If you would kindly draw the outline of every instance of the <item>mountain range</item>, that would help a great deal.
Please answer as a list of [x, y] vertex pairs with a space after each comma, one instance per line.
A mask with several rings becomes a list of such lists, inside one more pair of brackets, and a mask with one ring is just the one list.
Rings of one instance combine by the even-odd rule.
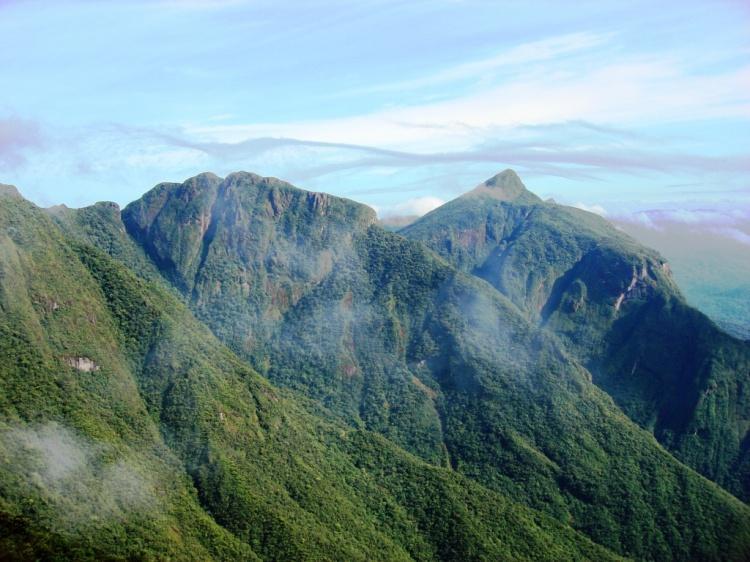
[[305, 191], [279, 180], [238, 171], [224, 178], [205, 173], [181, 183], [161, 183], [122, 210], [111, 202], [80, 209], [35, 207], [9, 185], [0, 190], [0, 550], [7, 559], [540, 560], [750, 560], [750, 389], [750, 344], [731, 337], [684, 301], [665, 260], [595, 215], [538, 199], [509, 169], [395, 233], [380, 227], [372, 209], [344, 198]]

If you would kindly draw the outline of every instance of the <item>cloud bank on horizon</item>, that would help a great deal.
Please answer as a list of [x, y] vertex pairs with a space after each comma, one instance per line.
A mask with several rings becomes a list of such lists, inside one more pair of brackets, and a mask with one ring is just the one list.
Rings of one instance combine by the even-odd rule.
[[[178, 181], [207, 169], [222, 175], [240, 169], [282, 178], [304, 187], [345, 196], [370, 204], [385, 214], [418, 214], [462, 192], [504, 168], [513, 166], [537, 194], [613, 216], [658, 217], [690, 213], [707, 219], [738, 208], [748, 217], [750, 194], [750, 7], [742, 1], [672, 1], [659, 4], [580, 1], [573, 8], [553, 1], [500, 3], [472, 0], [338, 2], [318, 0], [280, 4], [268, 1], [131, 1], [119, 3], [63, 2], [0, 2], [0, 57], [4, 86], [0, 92], [0, 182], [17, 184], [25, 195], [40, 204], [82, 205], [105, 199], [125, 204], [159, 181]], [[735, 239], [750, 235], [745, 224], [730, 224]]]

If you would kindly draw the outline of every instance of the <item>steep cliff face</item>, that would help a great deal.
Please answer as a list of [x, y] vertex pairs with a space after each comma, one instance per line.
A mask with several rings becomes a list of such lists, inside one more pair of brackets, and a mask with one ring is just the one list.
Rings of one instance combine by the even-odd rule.
[[[440, 465], [568, 523], [618, 553], [647, 558], [714, 557], [738, 544], [735, 539], [720, 547], [683, 530], [710, 527], [710, 534], [725, 533], [710, 513], [742, 510], [730, 524], [732, 537], [744, 537], [743, 506], [696, 476], [653, 443], [651, 437], [631, 424], [590, 380], [591, 375], [561, 349], [556, 339], [529, 322], [530, 316], [485, 283], [458, 272], [423, 246], [373, 225], [372, 210], [338, 198], [313, 194], [249, 174], [234, 174], [219, 183], [205, 234], [180, 235], [181, 228], [200, 233], [204, 195], [181, 200], [181, 186], [159, 187], [122, 213], [129, 232], [148, 255], [168, 247], [149, 238], [200, 241], [201, 250], [154, 255], [154, 262], [168, 264], [163, 273], [214, 332], [273, 381], [314, 399], [318, 412], [346, 424], [375, 431], [435, 465]], [[617, 295], [627, 289], [633, 276], [630, 264], [607, 306], [612, 316]], [[185, 220], [160, 222], [159, 216], [180, 216], [179, 206], [196, 207]], [[148, 210], [152, 200], [161, 211]], [[171, 264], [186, 264], [174, 271]]]
[[337, 256], [350, 251], [352, 236], [367, 229], [377, 219], [372, 209], [326, 194], [302, 192], [282, 181], [246, 173], [235, 173], [222, 180], [210, 174], [203, 174], [180, 185], [160, 185], [123, 211], [122, 218], [130, 234], [138, 241], [168, 279], [189, 298], [197, 315], [235, 349], [249, 353], [270, 336], [270, 331], [287, 309], [299, 300], [304, 292], [327, 274]]
[[484, 279], [517, 305], [527, 318], [561, 337], [567, 350], [591, 370], [594, 382], [609, 393], [630, 417], [649, 430], [678, 457], [743, 498], [750, 498], [750, 479], [748, 475], [748, 428], [750, 424], [750, 346], [723, 334], [708, 318], [687, 306], [673, 280], [667, 263], [659, 254], [640, 245], [594, 214], [530, 198], [498, 199], [475, 197], [471, 192], [435, 210], [400, 232], [405, 237], [423, 242], [463, 270]]

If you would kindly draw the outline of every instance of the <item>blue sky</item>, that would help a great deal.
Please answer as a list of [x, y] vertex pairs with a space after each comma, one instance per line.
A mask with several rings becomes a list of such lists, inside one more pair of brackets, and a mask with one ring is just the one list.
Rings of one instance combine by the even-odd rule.
[[382, 215], [424, 212], [509, 166], [517, 170], [535, 193], [616, 217], [624, 214], [647, 221], [661, 215], [733, 226], [750, 239], [750, 95], [750, 4], [738, 0], [639, 2], [498, 2], [463, 0], [330, 2], [205, 1], [45, 2], [0, 2], [0, 182], [13, 183], [36, 204], [82, 206], [102, 199], [127, 204], [161, 180], [179, 181], [207, 169], [221, 175], [240, 169], [280, 177], [302, 187], [342, 195], [375, 206]]

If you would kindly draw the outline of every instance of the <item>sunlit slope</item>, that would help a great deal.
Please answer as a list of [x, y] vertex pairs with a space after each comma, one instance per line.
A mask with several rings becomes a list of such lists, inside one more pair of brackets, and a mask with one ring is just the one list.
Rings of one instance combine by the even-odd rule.
[[[45, 213], [19, 198], [0, 197], [0, 522], [0, 553], [11, 559], [323, 560], [455, 560], [494, 559], [505, 560], [614, 559], [613, 555], [560, 522], [515, 503], [447, 469], [429, 465], [377, 435], [321, 419], [289, 395], [274, 388], [213, 337], [168, 290], [139, 278], [101, 251], [65, 237]], [[737, 525], [740, 513], [726, 515]]]
[[[750, 344], [729, 337], [698, 311], [685, 304], [663, 257], [633, 240], [596, 215], [568, 207], [543, 202], [524, 189], [518, 198], [489, 197], [486, 190], [470, 192], [430, 213], [401, 232], [406, 238], [422, 241], [459, 268], [484, 279], [512, 301], [529, 320], [559, 335], [566, 349], [589, 369], [595, 383], [608, 392], [631, 418], [650, 431], [679, 458], [744, 499], [750, 497]], [[520, 191], [521, 181], [511, 170], [499, 175], [496, 184], [513, 184]]]

